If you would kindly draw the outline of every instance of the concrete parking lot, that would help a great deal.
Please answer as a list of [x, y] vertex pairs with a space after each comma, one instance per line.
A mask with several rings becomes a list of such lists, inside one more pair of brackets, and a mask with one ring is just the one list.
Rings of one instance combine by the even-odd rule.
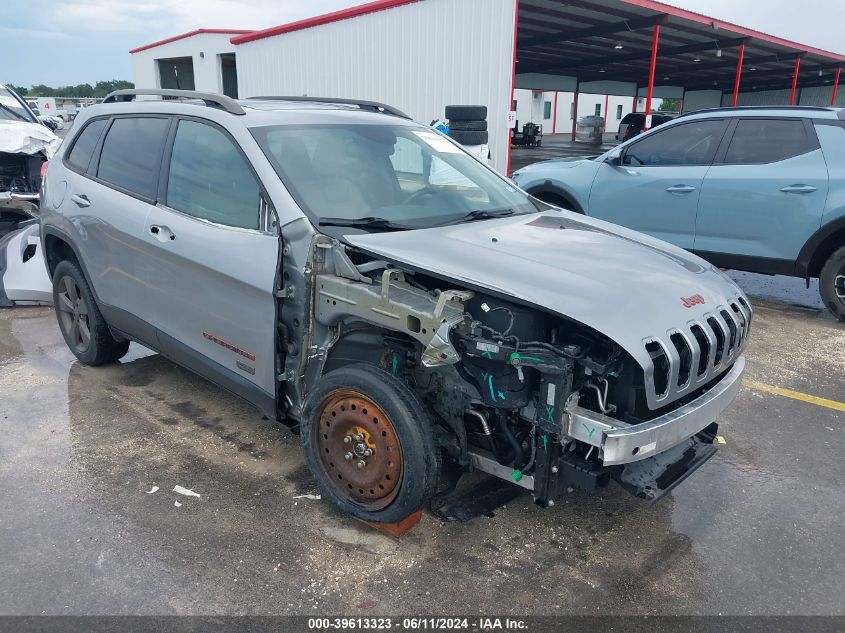
[[[758, 300], [748, 359], [747, 386], [720, 422], [726, 442], [717, 455], [658, 505], [650, 507], [614, 486], [592, 496], [573, 491], [551, 509], [540, 510], [526, 494], [488, 518], [444, 525], [430, 513], [400, 541], [379, 533], [309, 496], [317, 492], [302, 459], [297, 438], [240, 401], [160, 357], [134, 344], [124, 362], [103, 368], [82, 367], [65, 347], [50, 308], [0, 310], [0, 550], [0, 614], [35, 614], [505, 614], [620, 613], [631, 614], [844, 614], [845, 576], [845, 462], [842, 458], [845, 391], [845, 328], [824, 311]], [[199, 498], [173, 493], [177, 485], [194, 490]]]

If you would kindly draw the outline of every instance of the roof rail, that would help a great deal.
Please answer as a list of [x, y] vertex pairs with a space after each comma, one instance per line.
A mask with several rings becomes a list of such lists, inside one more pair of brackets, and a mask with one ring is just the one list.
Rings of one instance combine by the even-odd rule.
[[354, 105], [363, 110], [368, 109], [410, 120], [411, 117], [399, 110], [391, 106], [377, 102], [354, 99], [325, 97], [295, 96], [257, 96], [248, 98], [255, 100], [265, 100], [320, 103], [331, 104]]
[[699, 109], [683, 113], [678, 118], [684, 117], [696, 114], [715, 112], [754, 111], [764, 110], [781, 109], [823, 112], [835, 112], [836, 108], [823, 106], [777, 105], [759, 105], [755, 106], [731, 106]]
[[104, 98], [103, 103], [115, 103], [132, 101], [138, 96], [158, 96], [200, 100], [204, 102], [206, 106], [218, 108], [235, 115], [244, 115], [245, 111], [235, 100], [223, 95], [210, 93], [185, 90], [167, 89], [124, 89], [112, 92]]

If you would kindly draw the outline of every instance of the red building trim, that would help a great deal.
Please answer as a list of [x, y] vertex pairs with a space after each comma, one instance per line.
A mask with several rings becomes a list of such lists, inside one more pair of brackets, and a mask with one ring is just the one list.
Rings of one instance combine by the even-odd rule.
[[224, 34], [235, 35], [252, 33], [252, 30], [236, 29], [209, 29], [202, 28], [174, 36], [129, 50], [129, 53], [132, 54], [146, 50], [166, 44], [183, 39], [202, 34]]
[[230, 41], [236, 45], [291, 32], [365, 15], [371, 13], [417, 2], [419, 0], [375, 0], [364, 4], [282, 25], [262, 30], [254, 31], [244, 35], [233, 37]]
[[732, 107], [735, 107], [737, 104], [739, 91], [742, 72], [744, 55], [745, 44], [741, 44], [739, 48], [738, 55], [734, 86], [732, 96]]
[[656, 64], [657, 52], [659, 40], [660, 26], [658, 23], [653, 26], [651, 53], [645, 109], [645, 122], [643, 128], [643, 132], [648, 131], [651, 126], [649, 125], [650, 119]]
[[795, 61], [793, 76], [789, 100], [789, 106], [795, 105], [795, 101], [796, 93], [799, 71], [800, 67], [801, 58], [802, 57], [798, 56]]

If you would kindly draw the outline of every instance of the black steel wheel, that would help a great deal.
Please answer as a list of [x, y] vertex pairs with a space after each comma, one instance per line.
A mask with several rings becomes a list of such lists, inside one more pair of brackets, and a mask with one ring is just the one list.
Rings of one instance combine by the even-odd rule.
[[127, 353], [130, 341], [119, 341], [114, 338], [97, 306], [87, 281], [75, 262], [64, 260], [57, 265], [53, 277], [53, 292], [54, 306], [60, 330], [69, 348], [80, 361], [89, 365], [100, 365], [116, 361]]

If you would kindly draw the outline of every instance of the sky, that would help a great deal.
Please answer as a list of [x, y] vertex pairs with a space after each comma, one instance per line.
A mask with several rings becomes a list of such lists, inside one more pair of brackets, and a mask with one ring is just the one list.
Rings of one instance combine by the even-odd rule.
[[[193, 0], [0, 0], [0, 13], [5, 17], [0, 24], [0, 82], [28, 87], [36, 84], [69, 85], [115, 79], [132, 79], [129, 49], [197, 28], [265, 28], [358, 4], [364, 0]], [[803, 0], [797, 13], [795, 0], [670, 0], [674, 5], [823, 49], [845, 53], [842, 29], [845, 7], [843, 0]]]

